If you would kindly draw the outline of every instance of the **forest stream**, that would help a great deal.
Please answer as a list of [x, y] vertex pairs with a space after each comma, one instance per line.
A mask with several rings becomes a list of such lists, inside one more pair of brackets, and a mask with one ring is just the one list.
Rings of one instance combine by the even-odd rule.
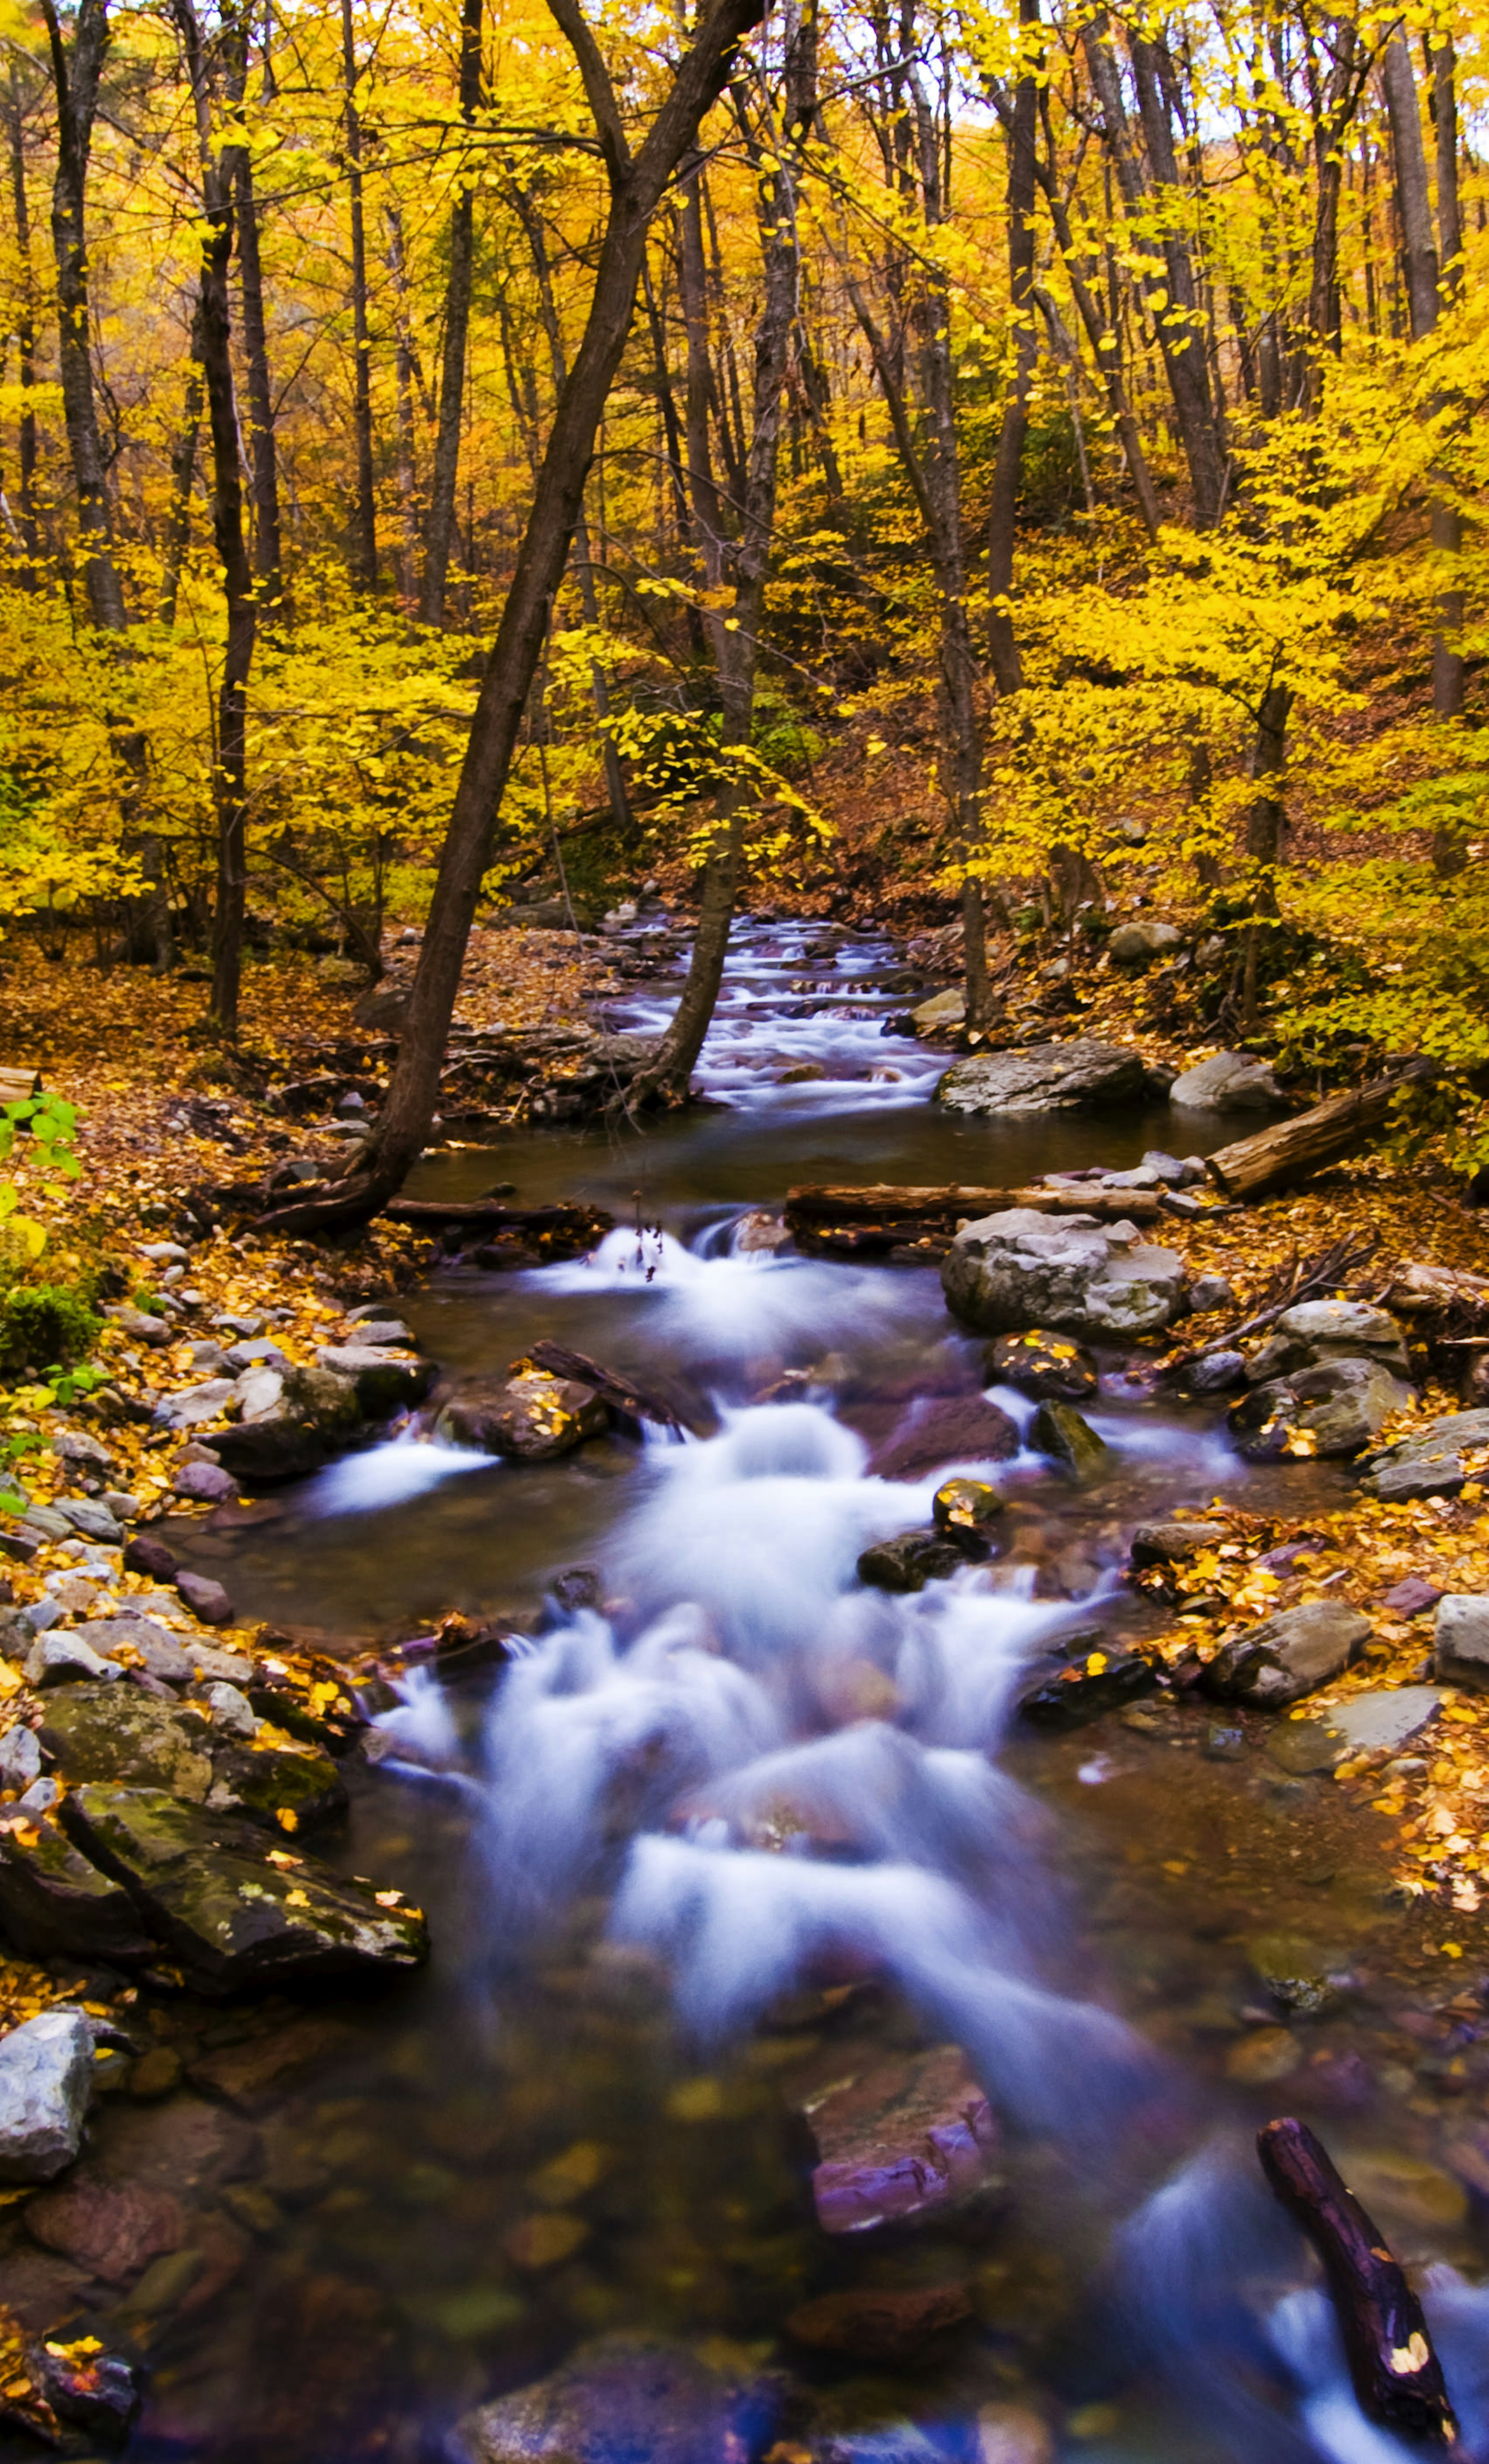
[[[1201, 1117], [1151, 1111], [957, 1121], [929, 1101], [944, 1057], [885, 1023], [906, 1006], [906, 974], [887, 940], [852, 939], [825, 979], [801, 926], [741, 925], [697, 1084], [711, 1103], [646, 1130], [542, 1131], [427, 1159], [415, 1194], [588, 1198], [621, 1224], [591, 1257], [527, 1272], [438, 1274], [403, 1303], [422, 1349], [449, 1371], [490, 1373], [549, 1337], [684, 1397], [699, 1435], [600, 1438], [558, 1463], [516, 1464], [396, 1434], [284, 1494], [277, 1517], [233, 1533], [175, 1527], [194, 1565], [228, 1578], [243, 1616], [405, 1634], [454, 1605], [518, 1632], [509, 1657], [446, 1687], [425, 1675], [387, 1711], [335, 1861], [389, 1878], [429, 1912], [435, 1957], [415, 1984], [271, 2019], [257, 2041], [206, 2011], [196, 2059], [233, 2094], [106, 2108], [99, 2142], [213, 2211], [230, 2259], [154, 2331], [139, 2457], [416, 2458], [442, 2453], [463, 2416], [555, 2373], [553, 2404], [612, 2408], [615, 2456], [829, 2458], [892, 2464], [1406, 2457], [1358, 2411], [1314, 2262], [1260, 2176], [1253, 2138], [1268, 2114], [1305, 2112], [1413, 2270], [1466, 2431], [1478, 2437], [1489, 2346], [1479, 2214], [1442, 2148], [1455, 2135], [1453, 2015], [1421, 2010], [1386, 1859], [1325, 1779], [1283, 1770], [1254, 1727], [1163, 1698], [1048, 1735], [1017, 1718], [1028, 1683], [1153, 1618], [1120, 1577], [1134, 1524], [1212, 1499], [1334, 1503], [1347, 1476], [1332, 1465], [1246, 1466], [1228, 1448], [1220, 1405], [1151, 1398], [1108, 1356], [1089, 1417], [1112, 1452], [1110, 1476], [1085, 1488], [1028, 1447], [998, 1469], [1007, 1521], [992, 1558], [899, 1595], [858, 1579], [864, 1549], [920, 1523], [954, 1461], [895, 1478], [868, 1471], [876, 1450], [982, 1386], [981, 1347], [951, 1319], [933, 1268], [833, 1263], [749, 1243], [741, 1223], [799, 1181], [1027, 1182], [1047, 1171], [1201, 1146]], [[960, 2076], [955, 2193], [843, 2227], [811, 2179], [808, 2121], [846, 2094], [907, 2107]], [[677, 988], [663, 979], [609, 1012], [611, 1024], [654, 1031]], [[514, 2444], [466, 2431], [471, 2454], [577, 2453]], [[993, 1397], [1026, 1431], [1034, 1406], [1005, 1388]], [[671, 2415], [645, 2429], [648, 2386]]]

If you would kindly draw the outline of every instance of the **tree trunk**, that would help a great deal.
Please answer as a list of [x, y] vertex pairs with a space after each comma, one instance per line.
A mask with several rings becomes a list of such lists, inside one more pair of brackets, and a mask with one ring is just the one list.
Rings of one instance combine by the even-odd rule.
[[123, 630], [127, 618], [120, 580], [114, 559], [105, 462], [97, 415], [91, 359], [85, 229], [86, 175], [101, 70], [110, 40], [106, 0], [80, 0], [74, 19], [71, 53], [65, 48], [54, 0], [42, 0], [57, 109], [58, 153], [52, 206], [52, 230], [57, 282], [60, 370], [65, 421], [77, 494], [79, 544], [91, 616], [100, 629]]
[[354, 355], [354, 429], [356, 459], [356, 490], [350, 561], [354, 585], [362, 592], [376, 591], [378, 573], [370, 374], [361, 124], [356, 97], [357, 77], [352, 0], [341, 0], [342, 62], [344, 89], [343, 114], [350, 209]]
[[[431, 626], [443, 625], [449, 570], [455, 525], [455, 506], [471, 294], [473, 253], [473, 190], [467, 146], [464, 143], [451, 211], [439, 404], [419, 612], [421, 621]], [[458, 98], [463, 131], [469, 132], [480, 104], [482, 61], [482, 0], [462, 0]]]
[[[214, 784], [218, 825], [216, 901], [212, 941], [213, 978], [208, 1016], [225, 1042], [235, 1042], [238, 1032], [246, 875], [246, 745], [247, 692], [256, 634], [256, 594], [244, 533], [243, 495], [230, 341], [229, 274], [234, 236], [234, 202], [241, 147], [230, 143], [212, 156], [214, 95], [194, 0], [172, 0], [172, 12], [183, 41], [196, 114], [202, 160], [204, 220], [200, 286], [201, 347], [212, 454], [214, 540], [227, 605], [227, 634], [217, 699], [217, 740]], [[246, 28], [238, 19], [219, 38], [230, 88], [241, 75]]]
[[1247, 817], [1247, 853], [1259, 870], [1259, 902], [1269, 913], [1276, 913], [1275, 872], [1281, 856], [1286, 815], [1283, 788], [1286, 763], [1286, 730], [1294, 695], [1291, 688], [1274, 680], [1265, 689], [1257, 715], [1257, 731], [1250, 762], [1251, 775], [1258, 787]]
[[413, 614], [417, 603], [418, 572], [417, 480], [413, 392], [413, 353], [409, 330], [402, 209], [391, 204], [387, 209], [388, 239], [387, 260], [396, 300], [395, 376], [396, 395], [397, 472], [400, 505], [399, 592], [405, 613]]
[[1417, 341], [1434, 329], [1438, 311], [1438, 259], [1431, 214], [1428, 176], [1414, 74], [1405, 34], [1399, 29], [1388, 43], [1383, 56], [1382, 75], [1394, 158], [1396, 192], [1402, 237], [1402, 260], [1412, 340]]
[[[1436, 157], [1438, 260], [1442, 297], [1453, 307], [1461, 300], [1463, 282], [1463, 252], [1458, 176], [1455, 50], [1450, 34], [1438, 39], [1432, 52], [1433, 103]], [[1434, 644], [1434, 705], [1439, 717], [1461, 717], [1465, 701], [1466, 661], [1458, 646], [1465, 615], [1465, 593], [1452, 578], [1438, 597], [1439, 622]], [[1447, 561], [1460, 558], [1463, 546], [1463, 518], [1456, 504], [1439, 497], [1434, 503], [1431, 516], [1433, 547]]]
[[1027, 31], [1040, 24], [1040, 0], [1019, 0], [1019, 25], [1026, 37], [1008, 126], [1007, 232], [1014, 367], [1004, 404], [994, 473], [988, 537], [989, 651], [998, 692], [1005, 695], [1021, 690], [1023, 675], [1009, 600], [1013, 584], [1017, 507], [1038, 342], [1034, 322], [1035, 204], [1039, 77], [1042, 56], [1033, 55]]
[[170, 454], [171, 484], [158, 618], [166, 627], [174, 625], [181, 575], [189, 539], [191, 492], [201, 419], [205, 399], [203, 376], [203, 308], [199, 293], [190, 329], [186, 383], [180, 423]]
[[247, 444], [252, 475], [253, 566], [259, 584], [260, 605], [276, 619], [287, 619], [291, 611], [284, 581], [274, 407], [269, 358], [259, 236], [259, 211], [254, 192], [252, 164], [247, 148], [240, 148], [235, 178], [237, 238], [249, 415]]
[[[683, 185], [678, 225], [680, 287], [687, 348], [685, 408], [688, 486], [694, 543], [710, 592], [719, 589], [724, 573], [725, 518], [713, 473], [709, 430], [709, 405], [712, 376], [706, 271], [702, 231], [701, 168]], [[716, 612], [705, 623], [718, 654], [719, 621]]]
[[23, 406], [18, 422], [18, 504], [20, 539], [24, 561], [18, 579], [28, 592], [40, 588], [40, 541], [35, 504], [37, 436], [35, 415], [28, 401], [34, 383], [35, 333], [36, 320], [29, 204], [26, 187], [23, 106], [19, 61], [12, 57], [7, 101], [15, 237], [20, 277], [20, 301], [16, 317], [16, 340]]
[[337, 1198], [284, 1216], [308, 1225], [366, 1219], [398, 1185], [427, 1141], [438, 1092], [439, 1075], [471, 930], [529, 690], [545, 640], [549, 610], [569, 552], [600, 419], [628, 335], [650, 218], [668, 183], [726, 80], [734, 46], [760, 14], [763, 0], [717, 0], [687, 47], [643, 146], [632, 156], [599, 47], [575, 0], [549, 0], [550, 10], [577, 55], [607, 175], [610, 199], [586, 328], [555, 416], [516, 564], [479, 696], [444, 846], [397, 1064], [369, 1154]]

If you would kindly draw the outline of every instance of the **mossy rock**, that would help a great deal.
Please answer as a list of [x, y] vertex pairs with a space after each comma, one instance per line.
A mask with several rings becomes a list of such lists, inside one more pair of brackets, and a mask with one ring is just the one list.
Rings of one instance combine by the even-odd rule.
[[39, 1737], [69, 1782], [99, 1780], [159, 1788], [198, 1804], [206, 1799], [212, 1783], [211, 1732], [204, 1718], [173, 1704], [166, 1704], [132, 1685], [76, 1683], [51, 1691]]
[[0, 1831], [0, 1931], [14, 1949], [25, 1957], [65, 1956], [89, 1961], [99, 1958], [125, 1968], [150, 1957], [156, 1947], [127, 1892], [90, 1862], [48, 1815]]
[[292, 1743], [257, 1740], [220, 1747], [213, 1757], [214, 1775], [208, 1802], [212, 1808], [238, 1813], [280, 1836], [309, 1833], [345, 1815], [348, 1803], [346, 1788], [334, 1763], [323, 1750]]
[[990, 1381], [1011, 1385], [1033, 1398], [1079, 1402], [1096, 1392], [1099, 1377], [1095, 1361], [1083, 1346], [1069, 1336], [1038, 1329], [997, 1336], [985, 1347], [982, 1363]]

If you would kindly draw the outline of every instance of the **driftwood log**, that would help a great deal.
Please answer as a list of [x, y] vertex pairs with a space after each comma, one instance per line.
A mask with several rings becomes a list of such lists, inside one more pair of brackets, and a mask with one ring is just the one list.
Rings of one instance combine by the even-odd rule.
[[949, 1244], [959, 1223], [1015, 1207], [1057, 1215], [1085, 1214], [1101, 1221], [1150, 1223], [1160, 1220], [1160, 1204], [1153, 1193], [1039, 1186], [1019, 1190], [955, 1185], [906, 1186], [880, 1184], [866, 1187], [798, 1186], [789, 1190], [783, 1218], [800, 1246], [822, 1255], [882, 1255], [908, 1245]]
[[1393, 1096], [1401, 1088], [1425, 1074], [1425, 1065], [1416, 1065], [1336, 1095], [1303, 1113], [1271, 1126], [1214, 1153], [1205, 1160], [1208, 1174], [1225, 1196], [1235, 1199], [1252, 1199], [1286, 1185], [1355, 1152], [1386, 1121]]
[[1259, 2155], [1268, 2182], [1311, 2241], [1324, 2266], [1342, 2334], [1355, 2393], [1366, 2416], [1406, 2438], [1430, 2444], [1436, 2452], [1458, 2457], [1458, 2427], [1419, 2302], [1375, 2225], [1344, 2182], [1322, 2144], [1305, 2123], [1288, 2117], [1268, 2123], [1258, 2135]]
[[419, 1229], [454, 1234], [461, 1249], [478, 1245], [477, 1262], [496, 1267], [527, 1265], [576, 1257], [593, 1249], [614, 1226], [614, 1218], [602, 1208], [573, 1202], [523, 1208], [491, 1199], [445, 1201], [397, 1198], [384, 1210], [392, 1221], [407, 1223]]
[[559, 1378], [576, 1380], [590, 1387], [607, 1405], [626, 1418], [649, 1421], [681, 1433], [687, 1423], [667, 1395], [607, 1369], [585, 1354], [545, 1338], [529, 1347], [526, 1356], [537, 1367]]

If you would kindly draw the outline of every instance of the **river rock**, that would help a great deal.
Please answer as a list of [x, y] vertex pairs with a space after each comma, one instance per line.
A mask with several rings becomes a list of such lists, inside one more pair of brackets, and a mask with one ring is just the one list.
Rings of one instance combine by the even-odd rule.
[[504, 2395], [465, 2417], [450, 2436], [451, 2454], [468, 2464], [739, 2464], [752, 2446], [739, 2432], [746, 2401], [743, 2391], [682, 2344], [644, 2335], [614, 2335], [581, 2345], [558, 2370], [528, 2387]]
[[95, 2061], [93, 2033], [82, 2011], [61, 2007], [49, 2010], [9, 2032], [0, 2042], [0, 2182], [18, 2183], [48, 2182], [77, 2158], [93, 2085]]
[[1434, 1673], [1440, 1681], [1475, 1691], [1489, 1691], [1489, 1595], [1445, 1595], [1437, 1604], [1434, 1634]]
[[1254, 1388], [1229, 1409], [1228, 1427], [1233, 1444], [1247, 1461], [1260, 1462], [1293, 1458], [1344, 1458], [1361, 1453], [1390, 1415], [1408, 1399], [1408, 1391], [1376, 1360], [1348, 1358], [1328, 1360]]
[[93, 2277], [114, 2286], [129, 2282], [156, 2256], [179, 2250], [186, 2237], [186, 2215], [179, 2201], [166, 2189], [133, 2181], [114, 2181], [99, 2167], [91, 2166], [65, 2186], [27, 2204], [25, 2218], [28, 2232], [45, 2248], [58, 2252]]
[[[302, 1837], [343, 1816], [349, 1805], [345, 1784], [331, 1758], [321, 1749], [287, 1742], [280, 1746], [228, 1741], [213, 1754], [213, 1776], [207, 1801], [210, 1808], [239, 1813], [265, 1828]], [[236, 1688], [219, 1684], [208, 1690], [213, 1693], [236, 1693]]]
[[1410, 1374], [1405, 1337], [1397, 1321], [1387, 1311], [1370, 1305], [1344, 1300], [1325, 1300], [1301, 1304], [1282, 1313], [1265, 1343], [1247, 1362], [1248, 1382], [1259, 1383], [1327, 1360], [1353, 1358], [1372, 1359], [1403, 1379]]
[[0, 1925], [8, 1942], [26, 1958], [58, 1955], [127, 1968], [145, 1960], [156, 1947], [127, 1893], [82, 1856], [49, 1814], [36, 1820], [0, 1819]]
[[1325, 1683], [1357, 1659], [1371, 1631], [1369, 1618], [1345, 1602], [1316, 1601], [1283, 1611], [1225, 1643], [1206, 1667], [1202, 1681], [1205, 1691], [1215, 1699], [1240, 1701], [1264, 1709], [1281, 1709]]
[[931, 1398], [918, 1407], [909, 1424], [902, 1425], [873, 1455], [868, 1467], [872, 1476], [900, 1481], [916, 1480], [951, 1462], [1010, 1462], [1020, 1450], [1018, 1424], [997, 1406], [978, 1394]]
[[1435, 1721], [1442, 1704], [1441, 1692], [1430, 1684], [1364, 1690], [1329, 1711], [1326, 1724], [1348, 1754], [1396, 1751]]
[[874, 1543], [857, 1559], [857, 1575], [864, 1584], [897, 1593], [910, 1593], [922, 1590], [928, 1580], [943, 1578], [956, 1573], [966, 1562], [965, 1551], [950, 1537], [916, 1530]]
[[179, 1640], [151, 1617], [125, 1613], [116, 1617], [88, 1621], [73, 1631], [100, 1654], [113, 1661], [129, 1652], [137, 1653], [147, 1674], [159, 1680], [175, 1684], [187, 1683], [193, 1672], [191, 1663]]
[[1080, 1040], [971, 1056], [952, 1066], [937, 1085], [934, 1101], [953, 1111], [970, 1115], [1040, 1113], [1111, 1105], [1138, 1098], [1145, 1089], [1146, 1069], [1141, 1056], [1128, 1047]]
[[970, 2285], [962, 2278], [936, 2284], [891, 2288], [865, 2285], [820, 2296], [791, 2312], [784, 2321], [785, 2332], [793, 2341], [814, 2350], [845, 2354], [886, 2364], [930, 2361], [925, 2345], [971, 2320], [974, 2308]]
[[41, 1689], [90, 1682], [108, 1683], [118, 1680], [123, 1673], [120, 1667], [93, 1649], [78, 1630], [44, 1633], [31, 1648], [25, 1667], [29, 1683]]
[[1137, 969], [1144, 969], [1158, 958], [1181, 947], [1182, 935], [1177, 928], [1164, 921], [1144, 919], [1128, 922], [1120, 926], [1111, 934], [1107, 945], [1109, 955], [1118, 965]]
[[306, 1857], [289, 1859], [246, 1820], [184, 1803], [157, 1790], [85, 1784], [64, 1799], [63, 1817], [71, 1837], [88, 1858], [127, 1889], [147, 1925], [170, 1949], [192, 1985], [209, 1993], [235, 1992], [366, 1973], [407, 1971], [425, 1963], [428, 1946], [423, 1914]]
[[1223, 1051], [1179, 1074], [1170, 1089], [1170, 1101], [1186, 1109], [1215, 1111], [1265, 1110], [1286, 1101], [1270, 1066], [1245, 1054]]
[[1113, 1467], [1112, 1451], [1078, 1411], [1070, 1403], [1048, 1401], [1041, 1403], [1030, 1429], [1030, 1442], [1034, 1449], [1061, 1463], [1079, 1481], [1085, 1483], [1102, 1477]]
[[473, 1382], [443, 1404], [433, 1426], [436, 1441], [525, 1460], [546, 1460], [567, 1454], [589, 1438], [602, 1433], [609, 1423], [608, 1408], [591, 1387], [535, 1369], [506, 1379]]
[[1037, 1683], [1019, 1699], [1019, 1713], [1029, 1724], [1045, 1729], [1076, 1727], [1109, 1710], [1136, 1701], [1156, 1689], [1158, 1679], [1155, 1666], [1145, 1653], [1097, 1650], [1051, 1679]]
[[122, 1529], [116, 1516], [101, 1499], [82, 1499], [63, 1498], [56, 1501], [56, 1509], [77, 1533], [103, 1546], [117, 1547], [123, 1538]]
[[1129, 1551], [1132, 1565], [1137, 1568], [1181, 1563], [1200, 1551], [1224, 1545], [1233, 1535], [1224, 1524], [1172, 1519], [1144, 1524], [1134, 1530]]
[[1171, 1250], [1147, 1244], [1130, 1222], [1106, 1226], [1085, 1216], [1052, 1218], [1030, 1209], [1014, 1208], [971, 1222], [956, 1235], [942, 1266], [943, 1288], [953, 1314], [980, 1332], [1052, 1328], [1095, 1338], [1128, 1338], [1161, 1331], [1179, 1314], [1185, 1304], [1184, 1262]]
[[1463, 1456], [1489, 1446], [1489, 1409], [1479, 1408], [1436, 1418], [1393, 1444], [1371, 1455], [1365, 1466], [1364, 1486], [1369, 1494], [1391, 1503], [1457, 1493], [1467, 1476]]
[[1245, 1383], [1247, 1364], [1244, 1355], [1236, 1349], [1221, 1349], [1204, 1354], [1191, 1363], [1184, 1372], [1184, 1383], [1190, 1393], [1196, 1396], [1232, 1392]]
[[990, 1535], [1005, 1509], [1003, 1497], [991, 1484], [959, 1477], [943, 1483], [932, 1499], [932, 1517], [936, 1529], [952, 1537], [965, 1551], [969, 1544], [985, 1548]]
[[119, 1305], [106, 1308], [104, 1313], [131, 1341], [156, 1347], [168, 1343], [172, 1338], [174, 1331], [169, 1319], [142, 1311], [129, 1305]]
[[34, 1732], [25, 1724], [17, 1722], [0, 1734], [0, 1791], [23, 1792], [38, 1777], [40, 1771], [40, 1747]]
[[123, 2445], [142, 2405], [142, 2370], [123, 2354], [99, 2348], [97, 2337], [76, 2337], [68, 2343], [63, 2335], [37, 2342], [27, 2349], [28, 2371], [44, 2399], [57, 2415], [107, 2447]]
[[176, 1576], [176, 1588], [184, 1603], [202, 1623], [211, 1625], [230, 1623], [232, 1617], [232, 1604], [225, 1588], [213, 1578], [183, 1567]]
[[999, 1335], [986, 1346], [983, 1356], [984, 1371], [991, 1382], [1009, 1384], [1029, 1397], [1077, 1403], [1095, 1393], [1098, 1382], [1097, 1365], [1088, 1353], [1071, 1339], [1048, 1330], [1032, 1329], [1027, 1331]]
[[819, 2222], [832, 2234], [856, 2233], [928, 2216], [986, 2185], [998, 2134], [990, 2107], [958, 2047], [944, 2046], [881, 2062], [861, 2077], [840, 2081], [803, 2108], [818, 2158], [811, 2183]]
[[154, 1420], [158, 1426], [170, 1430], [182, 1429], [206, 1424], [219, 1419], [235, 1393], [235, 1380], [225, 1377], [215, 1377], [162, 1397], [154, 1411]]
[[318, 1366], [297, 1366], [287, 1372], [250, 1373], [280, 1377], [279, 1397], [262, 1415], [214, 1430], [212, 1443], [224, 1468], [250, 1488], [298, 1478], [321, 1466], [334, 1446], [352, 1435], [361, 1419], [355, 1384]]
[[201, 1716], [175, 1704], [163, 1702], [132, 1684], [121, 1687], [77, 1683], [50, 1697], [39, 1738], [68, 1781], [109, 1780], [160, 1789], [200, 1804], [211, 1786], [210, 1732]]
[[126, 1542], [123, 1553], [123, 1563], [126, 1570], [147, 1575], [154, 1581], [173, 1582], [178, 1569], [179, 1559], [167, 1544], [149, 1533], [136, 1533]]
[[366, 1341], [321, 1349], [317, 1355], [318, 1366], [354, 1384], [360, 1410], [369, 1419], [383, 1418], [421, 1399], [434, 1380], [434, 1364], [423, 1359], [395, 1357]]
[[909, 1014], [916, 1036], [933, 1040], [963, 1023], [966, 1014], [966, 995], [962, 987], [950, 987], [921, 1001]]
[[241, 1494], [239, 1483], [219, 1464], [196, 1462], [183, 1464], [172, 1477], [172, 1488], [174, 1495], [192, 1502], [217, 1505], [236, 1502]]

